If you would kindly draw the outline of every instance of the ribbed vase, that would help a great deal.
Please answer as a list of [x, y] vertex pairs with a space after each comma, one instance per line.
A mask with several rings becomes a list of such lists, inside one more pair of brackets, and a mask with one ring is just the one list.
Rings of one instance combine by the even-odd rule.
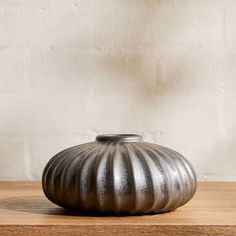
[[128, 215], [139, 214], [147, 214], [165, 212], [171, 211], [187, 203], [193, 196], [196, 190], [197, 181], [195, 173], [190, 163], [179, 153], [168, 148], [151, 143], [143, 142], [141, 135], [127, 134], [120, 134], [118, 135], [103, 135], [97, 136], [95, 142], [83, 144], [66, 149], [53, 156], [44, 169], [42, 180], [42, 184], [44, 192], [48, 199], [54, 203], [64, 208], [79, 212], [89, 212], [105, 214], [124, 214]]

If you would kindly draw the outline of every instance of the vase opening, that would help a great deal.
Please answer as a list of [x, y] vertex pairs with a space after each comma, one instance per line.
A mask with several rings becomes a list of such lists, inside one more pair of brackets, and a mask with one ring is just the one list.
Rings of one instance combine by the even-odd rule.
[[138, 142], [142, 141], [142, 136], [137, 134], [107, 134], [105, 135], [100, 135], [96, 136], [96, 141], [101, 142]]

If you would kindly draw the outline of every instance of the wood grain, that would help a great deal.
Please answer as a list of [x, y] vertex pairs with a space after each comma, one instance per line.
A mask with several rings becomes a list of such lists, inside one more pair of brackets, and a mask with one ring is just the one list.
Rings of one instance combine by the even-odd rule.
[[93, 216], [83, 215], [78, 216], [67, 212], [61, 208], [49, 202], [44, 196], [39, 182], [0, 182], [0, 235], [98, 235], [134, 235], [132, 234], [142, 235], [236, 235], [236, 183], [224, 182], [211, 182], [199, 183], [197, 192], [195, 196], [189, 203], [173, 212], [155, 215], [124, 217]]

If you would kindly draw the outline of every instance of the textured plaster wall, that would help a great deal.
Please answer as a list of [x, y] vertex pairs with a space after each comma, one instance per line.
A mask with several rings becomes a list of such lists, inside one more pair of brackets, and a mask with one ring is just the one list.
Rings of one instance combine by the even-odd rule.
[[200, 180], [236, 180], [236, 0], [230, 0], [36, 0], [0, 0], [0, 180], [27, 179], [40, 179], [43, 167], [52, 155], [64, 148], [92, 140], [100, 133], [113, 133], [130, 132], [143, 134], [145, 140], [168, 146], [184, 154], [193, 164]]

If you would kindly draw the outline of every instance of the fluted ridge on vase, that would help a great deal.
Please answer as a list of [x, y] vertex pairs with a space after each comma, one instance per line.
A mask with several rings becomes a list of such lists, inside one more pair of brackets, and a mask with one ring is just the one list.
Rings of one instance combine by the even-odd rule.
[[161, 146], [140, 141], [130, 138], [131, 141], [113, 140], [112, 142], [104, 141], [100, 141], [84, 144], [69, 148], [57, 154], [49, 161], [44, 170], [43, 174], [42, 183], [44, 192], [48, 199], [56, 204], [65, 208], [80, 211], [87, 211], [116, 214], [146, 214], [171, 211], [183, 205], [192, 198], [196, 190], [197, 181], [194, 171], [190, 163], [180, 154], [170, 149]]

